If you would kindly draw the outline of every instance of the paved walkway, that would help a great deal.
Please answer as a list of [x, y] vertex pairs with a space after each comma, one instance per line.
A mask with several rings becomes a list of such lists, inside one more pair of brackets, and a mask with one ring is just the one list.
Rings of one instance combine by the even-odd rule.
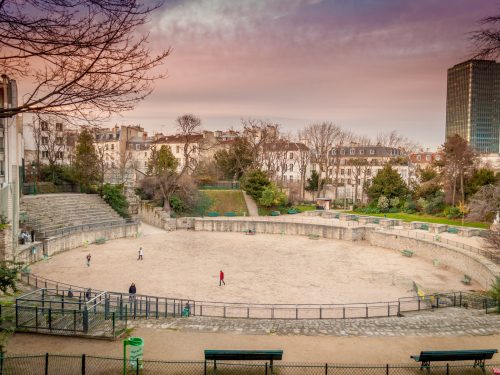
[[252, 217], [259, 216], [257, 204], [255, 202], [252, 197], [251, 197], [244, 191], [242, 191], [245, 200], [249, 215], [248, 216]]
[[456, 308], [446, 308], [446, 309], [406, 314], [402, 317], [364, 319], [328, 320], [270, 320], [248, 319], [228, 319], [200, 317], [135, 320], [128, 322], [132, 327], [164, 329], [188, 332], [209, 332], [260, 335], [278, 335], [293, 336], [297, 335], [316, 336], [423, 336], [431, 337], [470, 336], [482, 336], [500, 334], [500, 314], [485, 314], [481, 311]]

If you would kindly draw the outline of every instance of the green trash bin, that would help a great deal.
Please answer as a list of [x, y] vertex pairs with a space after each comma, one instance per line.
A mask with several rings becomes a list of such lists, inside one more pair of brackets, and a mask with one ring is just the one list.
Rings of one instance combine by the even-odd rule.
[[126, 373], [127, 362], [126, 349], [127, 346], [130, 346], [129, 362], [131, 367], [136, 369], [138, 365], [141, 370], [143, 367], [143, 358], [144, 340], [139, 337], [131, 337], [124, 340], [124, 357], [123, 374], [125, 375]]

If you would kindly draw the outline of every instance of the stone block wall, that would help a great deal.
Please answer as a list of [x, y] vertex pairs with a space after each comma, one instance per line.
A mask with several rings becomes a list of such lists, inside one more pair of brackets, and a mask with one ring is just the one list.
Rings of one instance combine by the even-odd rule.
[[142, 221], [146, 223], [168, 231], [176, 230], [177, 226], [177, 222], [175, 218], [171, 218], [167, 213], [165, 213], [161, 207], [155, 207], [150, 203], [146, 201], [141, 201], [138, 207], [138, 216]]
[[9, 224], [2, 230], [0, 230], [0, 260], [12, 260], [13, 245], [12, 242], [12, 228]]

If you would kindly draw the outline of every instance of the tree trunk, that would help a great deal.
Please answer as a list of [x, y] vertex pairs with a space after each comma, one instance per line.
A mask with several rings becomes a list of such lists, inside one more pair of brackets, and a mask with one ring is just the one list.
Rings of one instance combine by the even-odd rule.
[[171, 207], [169, 202], [169, 198], [167, 196], [165, 199], [164, 197], [163, 211], [167, 213], [169, 216], [170, 218], [171, 212]]

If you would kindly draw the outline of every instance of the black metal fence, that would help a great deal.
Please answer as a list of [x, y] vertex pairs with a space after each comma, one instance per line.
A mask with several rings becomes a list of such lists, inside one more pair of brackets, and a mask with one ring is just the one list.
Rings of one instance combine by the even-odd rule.
[[[170, 316], [174, 317], [183, 315], [228, 318], [269, 319], [334, 319], [367, 318], [398, 316], [406, 312], [451, 307], [462, 307], [478, 309], [484, 309], [486, 313], [498, 310], [495, 301], [484, 296], [467, 292], [454, 292], [402, 298], [395, 301], [345, 304], [260, 304], [216, 302], [143, 295], [130, 295], [126, 293], [106, 292], [110, 311], [122, 311], [126, 307], [130, 318], [158, 318]], [[31, 274], [22, 274], [21, 279], [25, 283], [36, 288], [54, 289], [56, 294], [65, 295], [69, 289], [80, 294], [85, 293], [87, 289], [47, 279]], [[103, 292], [94, 289], [93, 292]]]
[[[216, 373], [212, 362], [198, 361], [154, 361], [146, 360], [133, 363], [125, 362], [125, 374], [155, 374], [200, 375], [214, 374], [225, 375], [236, 374], [269, 375], [273, 374], [290, 375], [339, 375], [346, 374], [393, 375], [422, 374], [419, 364], [404, 364], [362, 365], [319, 363], [274, 363], [272, 369], [268, 362], [217, 362]], [[84, 355], [79, 356], [71, 355], [56, 355], [48, 354], [24, 356], [10, 356], [0, 357], [0, 374], [5, 375], [17, 374], [30, 375], [91, 375], [98, 374], [102, 375], [123, 374], [124, 366], [123, 358], [109, 358]], [[448, 374], [466, 375], [471, 374], [483, 374], [482, 369], [478, 367], [474, 368], [472, 363], [447, 363], [432, 365], [429, 370], [431, 374], [441, 375]], [[500, 364], [486, 364], [484, 371], [491, 375], [494, 368], [500, 368]]]

